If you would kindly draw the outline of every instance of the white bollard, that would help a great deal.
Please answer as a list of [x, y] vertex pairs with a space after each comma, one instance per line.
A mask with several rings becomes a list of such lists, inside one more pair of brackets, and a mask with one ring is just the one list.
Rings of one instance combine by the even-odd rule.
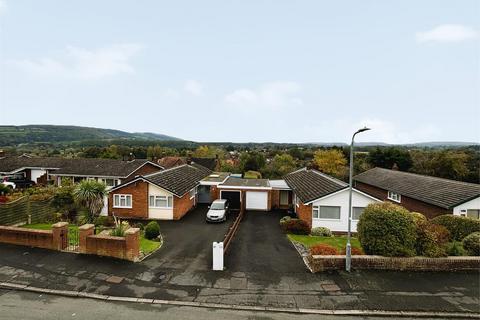
[[224, 267], [224, 265], [223, 242], [213, 242], [213, 270], [219, 271], [223, 271]]

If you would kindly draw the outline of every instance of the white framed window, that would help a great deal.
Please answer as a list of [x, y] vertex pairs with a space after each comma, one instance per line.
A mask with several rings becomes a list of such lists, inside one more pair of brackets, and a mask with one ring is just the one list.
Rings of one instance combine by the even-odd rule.
[[353, 207], [352, 210], [352, 220], [359, 220], [359, 219], [365, 208], [366, 207]]
[[114, 202], [113, 207], [116, 208], [132, 208], [132, 195], [126, 194], [114, 194]]
[[173, 197], [171, 196], [162, 196], [150, 195], [149, 198], [149, 207], [154, 208], [173, 208]]
[[316, 219], [331, 219], [338, 220], [340, 219], [340, 215], [341, 207], [337, 206], [313, 206], [312, 213], [313, 218]]
[[480, 219], [480, 210], [478, 209], [468, 209], [467, 212], [467, 217], [478, 219]]
[[397, 193], [390, 191], [388, 191], [388, 199], [393, 201], [396, 202], [400, 203], [401, 201], [401, 195]]
[[116, 186], [115, 179], [110, 179], [106, 178], [108, 179], [102, 179], [104, 183], [105, 183], [107, 187], [112, 187]]

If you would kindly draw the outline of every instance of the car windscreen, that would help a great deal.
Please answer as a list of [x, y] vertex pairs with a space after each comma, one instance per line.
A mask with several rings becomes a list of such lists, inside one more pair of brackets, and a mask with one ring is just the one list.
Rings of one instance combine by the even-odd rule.
[[216, 210], [223, 210], [224, 208], [224, 203], [212, 203], [211, 208], [211, 209]]

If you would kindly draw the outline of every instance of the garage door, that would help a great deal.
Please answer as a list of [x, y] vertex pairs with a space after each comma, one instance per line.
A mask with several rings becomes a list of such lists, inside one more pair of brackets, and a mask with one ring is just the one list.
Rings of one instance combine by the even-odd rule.
[[225, 199], [229, 201], [229, 203], [230, 209], [239, 210], [240, 208], [241, 203], [240, 198], [241, 193], [238, 191], [226, 191], [222, 190], [221, 193], [221, 199]]
[[246, 209], [249, 210], [267, 210], [268, 204], [268, 192], [263, 192], [247, 191], [246, 194]]

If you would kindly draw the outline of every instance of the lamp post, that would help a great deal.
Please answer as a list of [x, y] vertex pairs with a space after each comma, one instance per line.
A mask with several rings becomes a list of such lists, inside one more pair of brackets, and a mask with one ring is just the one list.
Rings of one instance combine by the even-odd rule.
[[365, 127], [358, 130], [353, 134], [350, 147], [350, 154], [349, 177], [349, 193], [348, 228], [348, 232], [346, 250], [346, 271], [350, 273], [351, 267], [351, 231], [352, 209], [352, 201], [353, 179], [353, 167], [354, 151], [353, 153], [354, 145], [354, 139], [356, 135], [362, 132], [370, 130], [370, 128]]

